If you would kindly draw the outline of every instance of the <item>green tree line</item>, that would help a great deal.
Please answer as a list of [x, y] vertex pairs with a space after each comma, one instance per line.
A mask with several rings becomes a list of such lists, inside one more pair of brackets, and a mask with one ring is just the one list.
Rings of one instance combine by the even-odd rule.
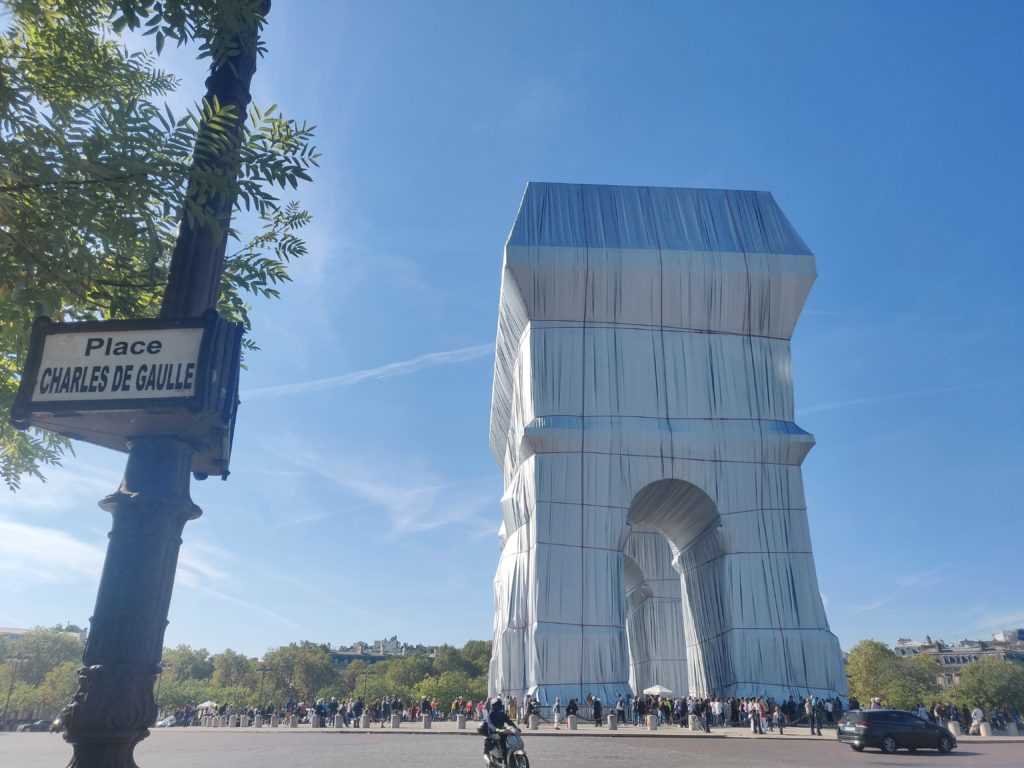
[[851, 693], [865, 708], [875, 696], [886, 706], [907, 710], [923, 703], [929, 709], [938, 702], [955, 704], [963, 711], [969, 711], [975, 706], [980, 706], [987, 712], [1004, 704], [1024, 712], [1024, 664], [988, 657], [964, 666], [960, 673], [959, 686], [942, 689], [938, 684], [942, 669], [936, 660], [927, 656], [898, 657], [887, 645], [875, 640], [863, 640], [852, 649], [847, 659], [847, 674]]
[[446, 707], [459, 696], [476, 700], [484, 698], [487, 692], [487, 672], [491, 651], [490, 641], [469, 641], [461, 649], [445, 645], [437, 648], [433, 655], [417, 654], [395, 657], [372, 663], [358, 659], [343, 667], [334, 664], [327, 646], [308, 642], [294, 643], [267, 651], [261, 660], [253, 659], [229, 649], [213, 655], [205, 649], [183, 645], [164, 650], [163, 670], [157, 691], [157, 702], [164, 711], [208, 700], [237, 707], [281, 705], [290, 699], [311, 703], [320, 698], [336, 697], [340, 699], [360, 696], [367, 700], [396, 695], [410, 702], [425, 697], [438, 700]]

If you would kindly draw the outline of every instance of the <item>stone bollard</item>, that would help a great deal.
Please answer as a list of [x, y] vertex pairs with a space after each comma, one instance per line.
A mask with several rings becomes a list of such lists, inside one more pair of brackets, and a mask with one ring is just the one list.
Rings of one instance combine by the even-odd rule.
[[261, 713], [255, 713], [253, 720], [253, 727], [257, 728], [261, 728], [263, 724], [263, 719]]
[[528, 719], [528, 726], [529, 730], [538, 730], [539, 724], [539, 719], [536, 714], [531, 714]]
[[296, 728], [298, 724], [298, 719], [295, 714], [291, 714], [288, 718], [288, 728]]
[[333, 724], [333, 728], [338, 729], [344, 727], [344, 719], [342, 713], [338, 713], [334, 715]]
[[688, 717], [688, 727], [691, 732], [696, 732], [700, 730], [697, 716], [694, 714], [690, 714]]
[[363, 713], [360, 718], [359, 723], [359, 727], [367, 730], [370, 726], [370, 718], [368, 713]]
[[567, 717], [567, 726], [569, 730], [577, 730], [577, 718], [574, 714]]
[[271, 715], [270, 722], [270, 728], [277, 728], [279, 725], [279, 716], [275, 713]]
[[462, 714], [458, 714], [456, 720], [457, 718], [457, 730], [466, 730], [466, 716]]
[[399, 729], [401, 724], [401, 714], [392, 714], [391, 718], [390, 723], [392, 729]]
[[561, 715], [558, 713], [554, 713], [553, 718], [554, 725], [555, 729], [559, 729], [561, 721]]
[[992, 733], [991, 728], [991, 724], [986, 721], [980, 724], [980, 736], [985, 737], [991, 737]]
[[432, 722], [430, 714], [423, 714], [422, 717], [422, 726], [424, 730], [431, 730], [431, 722]]
[[658, 716], [650, 714], [645, 717], [647, 717], [647, 729], [650, 731], [656, 731], [658, 728]]
[[951, 734], [955, 737], [961, 737], [961, 730], [959, 722], [955, 721], [951, 721], [946, 725]]
[[618, 724], [618, 720], [615, 714], [611, 714], [607, 716], [607, 724], [609, 731], [613, 731], [617, 730]]

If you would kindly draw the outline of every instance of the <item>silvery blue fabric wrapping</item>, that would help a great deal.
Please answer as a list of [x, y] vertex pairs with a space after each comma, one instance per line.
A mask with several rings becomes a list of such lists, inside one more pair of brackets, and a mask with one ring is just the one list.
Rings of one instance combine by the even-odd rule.
[[658, 683], [678, 693], [733, 695], [847, 694], [838, 639], [830, 632], [816, 581], [800, 467], [814, 439], [795, 424], [789, 340], [815, 275], [815, 258], [767, 192], [530, 183], [505, 249], [492, 396], [491, 447], [503, 471], [501, 554], [494, 582], [494, 648], [490, 671], [491, 694], [537, 694], [543, 702], [595, 695], [607, 701]]

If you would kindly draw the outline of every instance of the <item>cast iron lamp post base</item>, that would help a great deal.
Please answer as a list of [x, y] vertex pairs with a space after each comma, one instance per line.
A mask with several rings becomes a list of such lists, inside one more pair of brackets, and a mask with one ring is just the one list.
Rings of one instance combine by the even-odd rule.
[[113, 524], [90, 631], [79, 676], [79, 690], [63, 714], [66, 740], [75, 746], [69, 768], [136, 768], [133, 753], [136, 744], [147, 736], [158, 712], [153, 690], [161, 659], [166, 621], [184, 525], [202, 513], [190, 498], [189, 487], [192, 447], [172, 437], [146, 437], [133, 443], [120, 489], [100, 502], [101, 507], [112, 514]]

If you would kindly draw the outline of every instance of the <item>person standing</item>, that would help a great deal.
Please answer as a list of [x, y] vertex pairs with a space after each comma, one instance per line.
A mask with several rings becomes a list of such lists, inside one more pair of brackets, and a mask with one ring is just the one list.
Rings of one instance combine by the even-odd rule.
[[778, 728], [779, 735], [783, 735], [784, 721], [785, 717], [777, 703], [774, 707], [772, 714], [772, 718], [773, 726]]
[[620, 724], [625, 724], [625, 701], [622, 695], [620, 694], [617, 700], [615, 710], [617, 722]]

